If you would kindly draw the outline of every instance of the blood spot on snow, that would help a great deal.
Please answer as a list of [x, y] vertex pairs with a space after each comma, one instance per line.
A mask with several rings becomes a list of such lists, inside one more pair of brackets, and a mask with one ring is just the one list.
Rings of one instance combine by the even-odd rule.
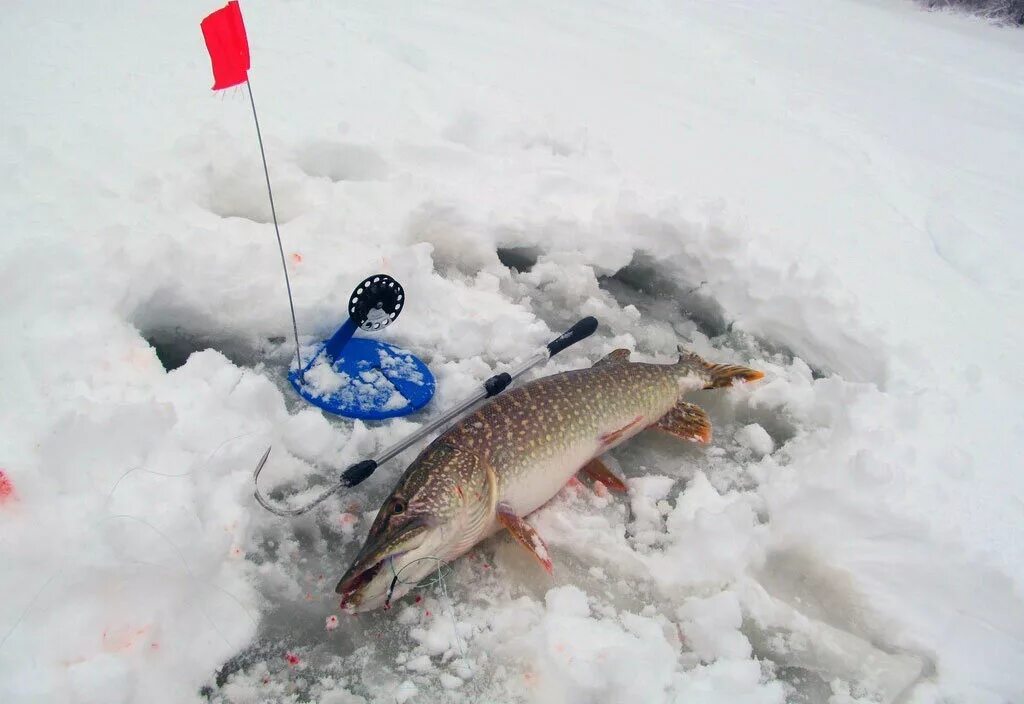
[[330, 615], [326, 618], [325, 625], [325, 630], [332, 631], [338, 628], [339, 622], [337, 615]]
[[691, 646], [680, 624], [676, 623], [677, 634], [681, 650], [689, 650]]
[[134, 648], [136, 644], [150, 629], [151, 625], [146, 625], [140, 628], [134, 629], [130, 627], [121, 627], [113, 629], [106, 629], [102, 632], [101, 641], [104, 651], [113, 653], [130, 650]]
[[9, 501], [13, 501], [16, 497], [13, 483], [10, 479], [5, 470], [0, 469], [0, 505]]
[[296, 666], [300, 664], [301, 660], [298, 655], [291, 652], [286, 652], [284, 658], [289, 665], [290, 666]]
[[339, 523], [343, 526], [351, 526], [358, 522], [358, 517], [352, 513], [348, 512], [344, 512], [339, 517]]
[[414, 602], [418, 604], [419, 603], [422, 601], [422, 596], [420, 595], [416, 595], [414, 601]]
[[425, 616], [427, 617], [431, 617], [432, 615], [431, 611], [430, 610], [426, 610], [425, 612]]
[[302, 255], [297, 252], [292, 252], [291, 257], [292, 261], [296, 264], [302, 263], [303, 259]]

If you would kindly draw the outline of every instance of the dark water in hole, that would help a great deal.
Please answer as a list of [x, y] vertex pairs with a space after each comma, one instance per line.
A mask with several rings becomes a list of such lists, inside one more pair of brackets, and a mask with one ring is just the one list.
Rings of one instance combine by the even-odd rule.
[[[281, 354], [281, 348], [286, 346], [286, 339], [282, 337], [263, 339], [254, 337], [250, 339], [235, 337], [218, 336], [190, 331], [182, 327], [156, 329], [144, 333], [145, 340], [153, 347], [158, 358], [165, 370], [171, 371], [184, 365], [193, 353], [209, 349], [217, 350], [239, 367], [254, 367], [263, 362], [276, 362]], [[287, 364], [288, 357], [279, 361], [283, 365]], [[286, 353], [294, 355], [294, 347]]]

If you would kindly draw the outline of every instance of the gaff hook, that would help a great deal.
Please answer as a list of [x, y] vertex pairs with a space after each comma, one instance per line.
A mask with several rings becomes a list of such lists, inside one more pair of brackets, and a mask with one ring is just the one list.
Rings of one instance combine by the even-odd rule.
[[345, 486], [344, 484], [340, 483], [325, 491], [313, 501], [302, 507], [295, 509], [284, 508], [272, 505], [269, 499], [262, 494], [258, 486], [258, 478], [272, 450], [272, 445], [268, 447], [255, 469], [253, 474], [254, 490], [254, 496], [256, 500], [262, 507], [278, 516], [289, 517], [300, 515], [311, 510]]
[[497, 395], [510, 385], [512, 381], [534, 367], [548, 360], [569, 346], [586, 338], [596, 330], [598, 322], [592, 315], [580, 320], [564, 333], [526, 360], [511, 372], [504, 372], [488, 378], [479, 390], [450, 409], [432, 422], [389, 447], [376, 458], [363, 460], [348, 467], [341, 475], [337, 484], [326, 490], [310, 502], [298, 508], [290, 508], [273, 505], [268, 498], [261, 493], [258, 486], [258, 478], [266, 463], [272, 448], [268, 447], [255, 469], [253, 475], [255, 499], [262, 507], [278, 516], [291, 517], [303, 514], [315, 508], [341, 489], [355, 486], [370, 476], [380, 465], [396, 456], [414, 444], [460, 415], [480, 401]]

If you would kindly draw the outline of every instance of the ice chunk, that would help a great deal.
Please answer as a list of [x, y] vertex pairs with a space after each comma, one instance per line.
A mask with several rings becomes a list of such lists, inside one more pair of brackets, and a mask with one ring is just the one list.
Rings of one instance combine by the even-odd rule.
[[763, 456], [771, 453], [774, 449], [774, 441], [763, 427], [755, 423], [744, 426], [735, 433], [736, 441], [742, 446], [749, 449], [757, 456]]

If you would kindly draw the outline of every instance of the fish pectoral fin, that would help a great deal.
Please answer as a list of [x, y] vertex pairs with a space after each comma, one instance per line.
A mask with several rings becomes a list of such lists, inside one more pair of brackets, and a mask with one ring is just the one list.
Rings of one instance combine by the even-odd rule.
[[650, 428], [670, 434], [685, 441], [706, 444], [711, 441], [712, 429], [710, 420], [706, 412], [694, 403], [680, 402]]
[[579, 470], [593, 481], [599, 481], [611, 491], [624, 493], [629, 489], [623, 480], [608, 468], [600, 458], [593, 458]]
[[537, 559], [549, 575], [553, 573], [553, 565], [546, 545], [535, 529], [522, 518], [516, 515], [508, 504], [498, 503], [496, 513], [497, 519], [510, 534]]

